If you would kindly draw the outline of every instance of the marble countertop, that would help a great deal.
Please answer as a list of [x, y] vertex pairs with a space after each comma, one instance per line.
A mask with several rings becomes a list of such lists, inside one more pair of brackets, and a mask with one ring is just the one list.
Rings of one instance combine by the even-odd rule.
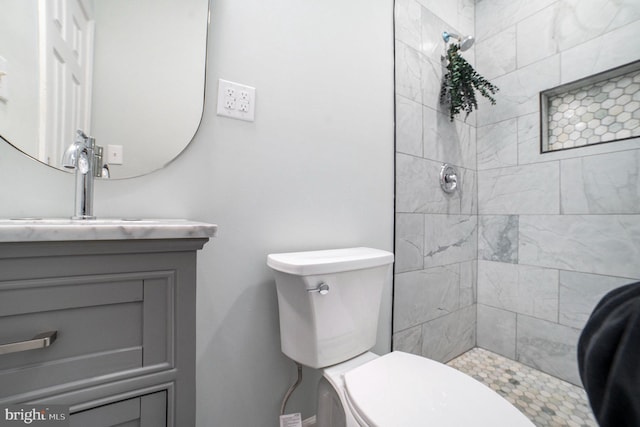
[[105, 219], [85, 220], [59, 219], [21, 218], [17, 219], [0, 219], [0, 242], [72, 241], [87, 240], [168, 239], [203, 238], [213, 237], [217, 231], [217, 225], [178, 219]]

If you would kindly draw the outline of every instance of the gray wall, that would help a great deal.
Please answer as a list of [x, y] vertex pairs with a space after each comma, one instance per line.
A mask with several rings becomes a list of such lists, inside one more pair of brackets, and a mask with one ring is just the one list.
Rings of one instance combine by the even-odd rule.
[[[444, 52], [443, 31], [474, 34], [474, 4], [472, 0], [456, 0], [448, 2], [425, 0], [396, 0], [396, 24], [395, 41], [396, 53], [396, 248], [393, 348], [421, 355], [440, 361], [446, 361], [475, 346], [476, 338], [476, 317], [475, 296], [477, 245], [477, 211], [475, 125], [475, 114], [450, 122], [448, 114], [438, 103], [442, 69], [440, 57]], [[459, 192], [449, 195], [440, 190], [438, 176], [443, 161], [455, 165], [458, 169], [461, 184]], [[463, 54], [473, 64], [474, 49]]]
[[[186, 218], [219, 224], [219, 234], [199, 253], [197, 323], [197, 426], [276, 426], [281, 398], [296, 375], [294, 365], [281, 354], [275, 284], [265, 262], [270, 252], [364, 245], [391, 250], [393, 246], [393, 90], [392, 1], [382, 0], [303, 2], [288, 0], [214, 1], [209, 50], [208, 84], [203, 122], [190, 147], [165, 169], [140, 178], [98, 183], [96, 190], [96, 213], [102, 217], [133, 217]], [[32, 161], [5, 144], [0, 144], [0, 217], [43, 216], [70, 217], [73, 207], [73, 177]], [[256, 122], [250, 123], [215, 116], [218, 77], [257, 87]], [[313, 414], [315, 383], [307, 370], [301, 391], [295, 393], [288, 409]], [[390, 285], [385, 294], [377, 352], [390, 349]]]
[[478, 218], [478, 274], [477, 341], [478, 345], [575, 383], [579, 384], [576, 360], [576, 346], [580, 331], [597, 301], [609, 290], [640, 277], [640, 139], [635, 139], [544, 154], [539, 154], [539, 92], [640, 58], [640, 44], [620, 42], [640, 38], [640, 4], [633, 0], [614, 3], [596, 0], [497, 1], [479, 0], [476, 6], [476, 69], [500, 88], [496, 106], [481, 105], [477, 116]]

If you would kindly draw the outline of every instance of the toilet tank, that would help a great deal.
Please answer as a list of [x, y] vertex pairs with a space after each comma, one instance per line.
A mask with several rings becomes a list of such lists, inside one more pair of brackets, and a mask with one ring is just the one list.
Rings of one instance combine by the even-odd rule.
[[365, 352], [375, 345], [382, 293], [385, 283], [391, 276], [393, 254], [382, 249], [355, 248], [275, 254], [269, 254], [267, 264], [275, 273], [279, 310], [282, 352], [295, 361], [309, 367], [319, 368], [340, 363]]

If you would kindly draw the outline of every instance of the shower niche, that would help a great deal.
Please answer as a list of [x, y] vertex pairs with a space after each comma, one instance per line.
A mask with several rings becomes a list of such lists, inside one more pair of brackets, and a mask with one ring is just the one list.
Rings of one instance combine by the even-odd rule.
[[635, 62], [547, 90], [540, 93], [541, 153], [563, 150], [633, 138], [640, 136], [640, 60]]

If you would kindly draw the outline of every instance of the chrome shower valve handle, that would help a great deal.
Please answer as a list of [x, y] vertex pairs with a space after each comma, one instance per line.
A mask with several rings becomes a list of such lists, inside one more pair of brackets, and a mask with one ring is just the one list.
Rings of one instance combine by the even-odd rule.
[[455, 168], [447, 164], [443, 164], [440, 173], [440, 185], [442, 189], [445, 193], [453, 193], [457, 189], [458, 185], [458, 179], [457, 172]]

